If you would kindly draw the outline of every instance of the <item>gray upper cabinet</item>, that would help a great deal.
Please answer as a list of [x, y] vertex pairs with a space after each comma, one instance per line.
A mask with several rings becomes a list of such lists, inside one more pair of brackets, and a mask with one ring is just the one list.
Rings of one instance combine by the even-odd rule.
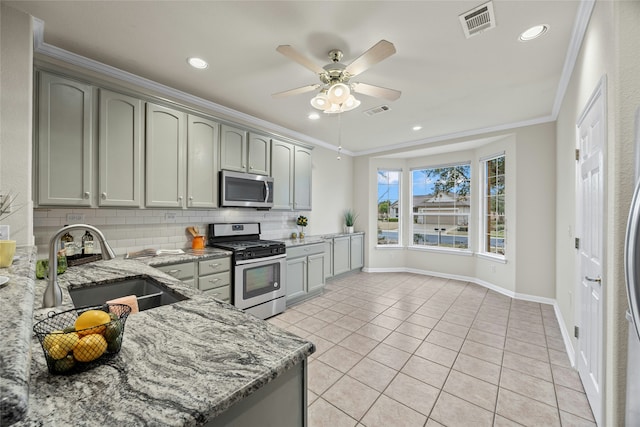
[[146, 207], [180, 208], [184, 207], [185, 179], [186, 175], [185, 171], [186, 163], [185, 158], [187, 122], [185, 113], [147, 102], [146, 117]]
[[220, 127], [218, 123], [196, 116], [188, 115], [188, 155], [187, 168], [188, 172], [187, 181], [187, 208], [214, 208], [218, 206], [218, 166], [218, 151]]
[[273, 209], [280, 209], [291, 210], [293, 207], [293, 190], [294, 152], [294, 145], [276, 140], [272, 140], [271, 145], [271, 175], [274, 180], [274, 188]]
[[246, 172], [247, 166], [247, 132], [241, 129], [226, 125], [221, 125], [221, 135], [220, 140], [221, 144], [220, 155], [221, 153], [220, 164], [220, 169], [242, 172]]
[[294, 210], [312, 210], [312, 167], [311, 150], [300, 146], [295, 146], [294, 159]]
[[111, 206], [140, 207], [142, 203], [141, 198], [143, 114], [143, 102], [135, 98], [106, 90], [100, 89], [99, 125], [99, 193], [98, 202], [99, 206]]
[[220, 169], [251, 173], [263, 175], [269, 175], [270, 157], [270, 138], [259, 134], [248, 133], [244, 130], [226, 125], [222, 125], [220, 142], [221, 146], [220, 153]]
[[249, 133], [248, 146], [248, 168], [246, 172], [263, 175], [269, 175], [270, 169], [270, 138], [259, 134]]
[[272, 140], [271, 147], [271, 175], [274, 179], [274, 204], [273, 209], [300, 210], [311, 210], [311, 150], [300, 146], [276, 140]]
[[92, 156], [93, 150], [92, 131], [92, 86], [46, 73], [40, 73], [38, 95], [38, 146], [37, 150], [38, 160], [38, 204], [45, 205], [92, 206]]

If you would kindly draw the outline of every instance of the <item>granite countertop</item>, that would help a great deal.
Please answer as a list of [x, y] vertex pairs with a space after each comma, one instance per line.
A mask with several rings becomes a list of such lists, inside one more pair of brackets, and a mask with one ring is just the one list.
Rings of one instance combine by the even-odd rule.
[[164, 254], [160, 255], [134, 258], [137, 260], [151, 266], [156, 267], [171, 264], [192, 261], [197, 261], [224, 257], [232, 255], [232, 252], [216, 248], [208, 247], [200, 250], [186, 249], [183, 254]]
[[364, 234], [364, 232], [355, 232], [348, 234], [344, 233], [340, 233], [321, 235], [315, 235], [311, 236], [305, 235], [305, 239], [283, 239], [282, 241], [285, 243], [286, 247], [293, 247], [312, 244], [318, 243], [322, 243], [329, 239], [336, 238], [334, 237], [348, 236], [352, 234]]
[[[206, 295], [150, 266], [229, 255], [224, 251], [212, 250], [197, 254], [167, 255], [146, 259], [101, 261], [70, 268], [58, 278], [63, 291], [63, 306], [52, 309], [33, 309], [33, 322], [43, 319], [50, 311], [62, 311], [72, 308], [67, 286], [80, 287], [96, 281], [104, 282], [131, 276], [147, 275], [191, 299], [130, 315], [127, 320], [122, 348], [115, 358], [91, 370], [67, 376], [53, 375], [48, 372], [42, 348], [28, 326], [31, 356], [27, 411], [23, 419], [13, 425], [78, 425], [82, 424], [105, 425], [202, 425], [303, 360], [315, 350], [314, 344]], [[46, 281], [32, 279], [31, 304], [40, 307]], [[18, 352], [8, 361], [10, 365], [19, 363], [26, 354]]]

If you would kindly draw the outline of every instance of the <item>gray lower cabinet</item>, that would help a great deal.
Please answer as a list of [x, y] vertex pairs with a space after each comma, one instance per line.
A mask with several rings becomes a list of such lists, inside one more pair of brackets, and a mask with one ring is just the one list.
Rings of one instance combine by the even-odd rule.
[[315, 243], [317, 244], [303, 245], [287, 249], [287, 304], [292, 304], [322, 292], [325, 282], [324, 278], [325, 274], [325, 247], [324, 243]]
[[156, 267], [160, 270], [189, 285], [200, 290], [205, 294], [226, 302], [231, 302], [231, 273], [230, 269], [231, 265], [230, 257], [224, 257], [198, 261], [189, 261], [165, 265]]
[[325, 243], [325, 251], [331, 262], [330, 268], [326, 268], [327, 272], [325, 275], [327, 278], [364, 267], [364, 234], [358, 233], [337, 236], [327, 239]]
[[340, 237], [335, 237], [333, 240], [333, 276], [347, 272], [351, 270], [350, 263], [350, 236], [342, 236]]
[[209, 427], [275, 426], [280, 427], [307, 427], [307, 360], [305, 359], [248, 396], [234, 404], [228, 409], [217, 417], [208, 421], [204, 426]]
[[93, 152], [94, 148], [93, 139], [92, 114], [93, 116], [92, 86], [59, 76], [41, 72], [39, 73], [37, 127], [38, 184], [37, 201], [39, 205], [87, 206], [92, 206]]

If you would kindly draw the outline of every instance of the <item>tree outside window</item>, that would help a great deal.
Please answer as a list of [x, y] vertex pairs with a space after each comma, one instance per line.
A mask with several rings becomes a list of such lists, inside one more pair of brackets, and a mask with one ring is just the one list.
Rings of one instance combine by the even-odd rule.
[[465, 250], [469, 248], [469, 228], [471, 187], [470, 183], [471, 169], [469, 163], [432, 168], [424, 168], [412, 170], [412, 214], [413, 222], [412, 227], [413, 245]]
[[400, 242], [400, 206], [399, 202], [400, 198], [400, 183], [401, 171], [397, 170], [381, 170], [377, 171], [378, 198], [377, 202], [378, 206], [377, 232], [378, 238], [378, 245], [398, 245]]
[[505, 156], [503, 155], [484, 161], [484, 182], [485, 184], [483, 202], [483, 252], [492, 254], [504, 256], [505, 252]]

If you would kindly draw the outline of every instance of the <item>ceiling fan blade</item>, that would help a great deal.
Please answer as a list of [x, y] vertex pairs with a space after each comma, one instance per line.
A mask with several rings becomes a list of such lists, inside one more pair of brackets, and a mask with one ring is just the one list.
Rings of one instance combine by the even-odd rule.
[[401, 91], [368, 84], [364, 83], [353, 83], [352, 86], [354, 91], [358, 93], [375, 97], [382, 98], [386, 99], [390, 101], [394, 101], [398, 99], [401, 95]]
[[272, 94], [273, 99], [274, 98], [279, 98], [294, 95], [296, 95], [312, 91], [319, 88], [322, 85], [318, 84], [311, 84], [313, 85], [309, 85], [297, 88], [276, 93]]
[[323, 68], [312, 61], [289, 45], [280, 45], [275, 49], [280, 53], [292, 60], [296, 62], [315, 73], [319, 75], [327, 72]]
[[385, 40], [381, 40], [376, 44], [357, 58], [350, 64], [346, 67], [345, 71], [351, 76], [355, 76], [363, 72], [372, 66], [392, 55], [396, 52], [395, 46], [392, 43]]

